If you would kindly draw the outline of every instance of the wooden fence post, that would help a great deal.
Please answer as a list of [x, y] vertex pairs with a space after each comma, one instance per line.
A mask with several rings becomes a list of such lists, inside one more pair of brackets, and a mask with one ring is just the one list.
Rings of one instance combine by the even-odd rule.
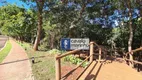
[[[94, 43], [92, 42], [90, 42], [90, 54], [91, 58], [90, 56], [90, 62], [94, 61], [93, 60], [93, 53]], [[92, 55], [92, 56], [91, 57], [91, 55]]]
[[101, 52], [102, 52], [101, 48], [99, 48], [99, 63], [101, 60]]
[[61, 66], [60, 59], [57, 59], [56, 57], [59, 55], [56, 55], [55, 59], [55, 65], [56, 69], [55, 67], [56, 71], [56, 80], [60, 80], [61, 78]]

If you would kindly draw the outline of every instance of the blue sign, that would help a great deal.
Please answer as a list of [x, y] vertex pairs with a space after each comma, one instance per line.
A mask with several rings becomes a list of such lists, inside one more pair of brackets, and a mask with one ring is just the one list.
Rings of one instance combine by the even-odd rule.
[[88, 50], [89, 48], [89, 38], [70, 38], [72, 39], [68, 38], [65, 38], [61, 39], [61, 49], [66, 50], [70, 50], [79, 49]]
[[68, 38], [64, 38], [62, 39], [61, 40], [61, 48], [64, 50], [70, 50], [70, 39]]

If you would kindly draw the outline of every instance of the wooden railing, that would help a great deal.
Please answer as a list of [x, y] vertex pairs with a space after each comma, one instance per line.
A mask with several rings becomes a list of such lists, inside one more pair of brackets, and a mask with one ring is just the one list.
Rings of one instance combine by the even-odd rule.
[[[139, 48], [138, 48], [129, 52], [126, 53], [126, 55], [129, 54], [139, 51], [142, 51], [142, 47], [141, 47]], [[125, 60], [130, 61], [128, 62], [133, 62], [139, 64], [141, 64], [142, 66], [142, 62], [140, 62], [135, 60], [127, 59], [125, 56]]]
[[[64, 54], [60, 55], [56, 55], [55, 60], [56, 74], [56, 80], [60, 80], [61, 78], [61, 58], [62, 58], [69, 55], [74, 54], [80, 51], [80, 49], [76, 50], [70, 51]], [[99, 47], [95, 42], [90, 42], [90, 55], [88, 57], [87, 56], [85, 60], [83, 60], [80, 64], [76, 66], [74, 70], [75, 70], [80, 67], [83, 63], [89, 59], [90, 64], [92, 62], [94, 57], [93, 58], [94, 51], [93, 53], [94, 49], [94, 45], [98, 46]], [[99, 62], [101, 59], [101, 48], [99, 48]]]
[[[94, 42], [90, 42], [90, 50], [90, 55], [93, 54], [94, 49], [92, 49], [91, 48], [94, 48], [94, 44], [95, 45], [98, 47], [99, 51], [98, 61], [100, 62], [101, 60], [101, 54], [102, 56], [101, 52], [102, 54], [102, 49], [98, 44]], [[93, 59], [93, 55], [90, 59], [90, 61], [91, 63]], [[92, 51], [91, 52], [91, 50], [92, 50]]]
[[141, 51], [142, 49], [142, 47], [141, 47], [139, 48], [138, 48], [129, 52], [125, 53], [128, 54], [134, 52]]
[[[80, 51], [80, 49], [76, 50], [70, 51], [64, 54], [60, 55], [56, 55], [55, 60], [56, 74], [56, 80], [60, 80], [61, 78], [61, 58], [62, 58], [69, 55], [74, 54]], [[98, 47], [99, 51], [98, 62], [102, 61], [101, 58], [102, 53], [101, 55], [102, 51], [102, 49], [99, 45], [94, 42], [90, 42], [89, 46], [90, 44], [90, 52], [88, 57], [85, 57], [87, 58], [80, 63], [80, 64], [75, 67], [76, 68], [72, 70], [75, 70], [81, 66], [85, 61], [89, 60], [89, 61], [91, 64], [94, 58], [93, 54], [94, 56], [94, 45]], [[142, 62], [137, 61], [133, 60], [132, 60], [125, 58], [125, 60], [139, 64], [141, 64], [142, 66]], [[130, 54], [132, 52], [135, 52], [142, 50], [142, 47], [139, 48], [131, 51], [131, 52], [127, 52], [126, 54]]]
[[74, 51], [70, 51], [62, 55], [56, 55], [55, 59], [55, 63], [56, 73], [56, 80], [60, 80], [61, 78], [61, 58], [62, 58], [68, 55], [74, 54], [80, 51], [81, 50], [72, 50]]

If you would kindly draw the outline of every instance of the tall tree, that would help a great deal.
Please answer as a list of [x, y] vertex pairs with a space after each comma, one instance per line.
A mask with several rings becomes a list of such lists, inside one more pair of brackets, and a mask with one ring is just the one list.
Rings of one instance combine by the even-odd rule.
[[[45, 4], [47, 1], [48, 0], [22, 0], [22, 1], [27, 3], [28, 4], [32, 6], [32, 8], [35, 8], [36, 7], [38, 19], [37, 33], [36, 39], [34, 43], [33, 49], [36, 51], [37, 49], [38, 51], [38, 46], [40, 41], [42, 29], [42, 20], [43, 18], [42, 17], [43, 11]], [[34, 3], [37, 5], [32, 4]]]
[[19, 38], [20, 40], [31, 41], [30, 38], [31, 40], [31, 34], [33, 34], [35, 29], [34, 30], [34, 25], [36, 25], [35, 22], [35, 18], [34, 13], [30, 10], [27, 11], [26, 9], [19, 7], [15, 5], [13, 5], [7, 4], [7, 5], [0, 7], [0, 27], [1, 25], [0, 29], [2, 33], [2, 34], [7, 35], [14, 37], [18, 39]]
[[[127, 6], [129, 10], [128, 12], [129, 18], [129, 35], [128, 46], [128, 50], [130, 53], [129, 54], [130, 60], [133, 60], [133, 56], [131, 55], [134, 53], [131, 52], [132, 48], [133, 34], [132, 20], [132, 13], [131, 0], [127, 0], [127, 2], [126, 0]], [[131, 62], [128, 64], [132, 67], [133, 67], [133, 63]]]
[[38, 50], [38, 45], [40, 41], [41, 34], [42, 28], [42, 17], [43, 9], [45, 2], [45, 0], [35, 0], [36, 2], [38, 13], [38, 27], [36, 39], [34, 44], [33, 48], [35, 51]]

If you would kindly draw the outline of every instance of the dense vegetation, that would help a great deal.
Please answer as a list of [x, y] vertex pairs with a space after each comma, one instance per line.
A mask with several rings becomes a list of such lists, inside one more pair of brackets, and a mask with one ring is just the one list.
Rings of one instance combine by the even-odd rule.
[[[18, 40], [30, 43], [30, 45], [22, 43], [22, 44], [26, 51], [29, 57], [49, 56], [48, 57], [42, 58], [36, 58], [37, 63], [32, 65], [33, 71], [35, 78], [43, 80], [46, 79], [54, 79], [55, 74], [54, 76], [55, 71], [54, 66], [54, 56], [49, 54], [45, 54], [48, 52], [41, 52], [44, 50], [52, 49], [57, 48], [55, 49], [60, 49], [60, 42], [61, 38], [88, 38], [91, 40], [89, 41], [94, 41], [98, 44], [103, 46], [103, 47], [107, 48], [106, 50], [110, 51], [114, 56], [116, 52], [117, 52], [122, 54], [133, 49], [135, 49], [141, 46], [142, 46], [142, 0], [20, 0], [31, 6], [29, 9], [25, 9], [24, 7], [20, 7], [14, 4], [3, 3], [6, 5], [0, 7], [0, 34], [7, 35], [12, 37]], [[79, 64], [82, 60], [79, 59], [71, 56], [68, 56], [64, 58], [64, 59], [73, 63], [74, 64]], [[32, 51], [31, 49], [31, 45], [34, 50], [43, 50], [41, 51]], [[87, 62], [82, 65], [84, 66], [87, 65]], [[135, 54], [134, 54], [134, 56], [140, 56]], [[35, 54], [38, 53], [40, 54]], [[132, 55], [131, 53], [130, 56]]]
[[142, 27], [141, 29], [142, 23], [142, 1], [140, 0], [124, 0], [126, 1], [120, 0], [60, 0], [20, 0], [31, 6], [30, 10], [23, 7], [18, 7], [17, 5], [13, 5], [9, 4], [0, 7], [0, 33], [6, 35], [10, 36], [22, 41], [30, 42], [33, 46], [34, 50], [42, 49], [44, 50], [51, 49], [55, 48], [60, 49], [60, 39], [63, 38], [90, 38], [91, 41], [95, 41], [100, 45], [106, 46], [110, 49], [113, 50], [118, 49], [125, 52], [140, 47], [142, 43]]

